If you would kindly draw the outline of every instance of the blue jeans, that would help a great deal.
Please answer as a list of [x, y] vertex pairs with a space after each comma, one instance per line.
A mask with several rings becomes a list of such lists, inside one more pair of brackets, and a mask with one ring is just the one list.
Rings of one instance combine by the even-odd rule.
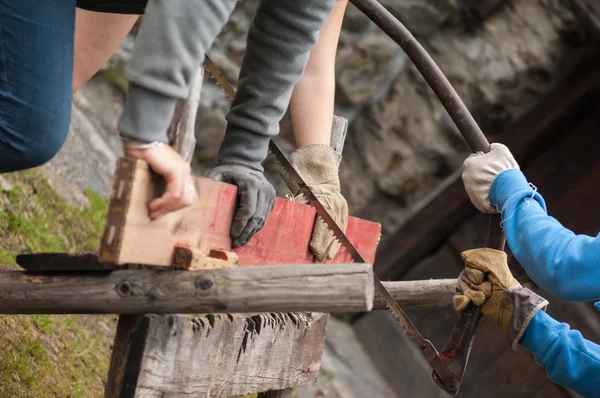
[[74, 38], [76, 0], [0, 0], [0, 173], [25, 169], [38, 166], [50, 160], [60, 149], [66, 138], [70, 122], [71, 108]]

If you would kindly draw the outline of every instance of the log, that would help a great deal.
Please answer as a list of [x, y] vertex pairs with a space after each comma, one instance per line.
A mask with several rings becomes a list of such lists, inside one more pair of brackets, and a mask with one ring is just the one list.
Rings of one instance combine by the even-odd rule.
[[372, 308], [374, 292], [372, 272], [368, 264], [353, 264], [323, 265], [310, 264], [282, 266], [230, 268], [214, 270], [186, 271], [124, 270], [109, 272], [52, 274], [32, 274], [18, 271], [0, 272], [0, 314], [60, 314], [101, 313], [120, 314], [164, 313], [191, 313], [276, 312], [307, 311], [330, 312], [368, 311]]
[[124, 377], [106, 394], [107, 398], [126, 397], [179, 397], [183, 396], [206, 397], [228, 397], [272, 390], [281, 390], [314, 383], [318, 376], [325, 337], [327, 314], [296, 313], [292, 314], [259, 314], [249, 318], [238, 315], [208, 315], [194, 318], [178, 315], [145, 315], [140, 322], [129, 329], [130, 347], [119, 357]]
[[[457, 278], [451, 279], [438, 279], [415, 281], [382, 282], [392, 296], [403, 309], [431, 309], [436, 308], [449, 307], [453, 305], [453, 296], [456, 290], [457, 284]], [[378, 294], [376, 295], [373, 306], [373, 310], [381, 310], [386, 309], [385, 303]]]
[[[237, 187], [197, 176], [195, 182], [198, 198], [192, 206], [164, 216], [154, 221], [148, 217], [147, 203], [164, 192], [164, 182], [152, 173], [145, 162], [130, 158], [119, 158], [116, 175], [104, 234], [101, 242], [100, 261], [119, 264], [134, 263], [162, 266], [170, 266], [175, 245], [186, 244], [207, 253], [213, 248], [236, 252], [240, 259], [239, 266], [286, 264], [308, 264], [316, 261], [308, 248], [316, 215], [312, 207], [280, 198], [276, 198], [274, 207], [263, 228], [243, 247], [232, 250], [229, 232], [236, 204]], [[347, 229], [347, 235], [368, 263], [373, 263], [381, 231], [380, 224], [350, 217]], [[352, 258], [343, 250], [334, 258], [323, 263], [350, 263]]]

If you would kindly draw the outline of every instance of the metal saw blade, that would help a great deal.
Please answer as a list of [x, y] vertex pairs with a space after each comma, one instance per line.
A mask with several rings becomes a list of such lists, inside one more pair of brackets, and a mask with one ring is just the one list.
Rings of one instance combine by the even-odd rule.
[[205, 57], [204, 66], [211, 76], [217, 85], [223, 89], [230, 102], [232, 101], [235, 95], [235, 91], [224, 75], [213, 62], [207, 54]]

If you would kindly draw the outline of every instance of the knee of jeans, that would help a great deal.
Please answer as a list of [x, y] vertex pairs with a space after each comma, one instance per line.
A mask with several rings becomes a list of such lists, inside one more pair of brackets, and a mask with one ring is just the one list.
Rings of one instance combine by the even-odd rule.
[[50, 160], [59, 152], [65, 141], [68, 133], [70, 122], [70, 114], [62, 115], [54, 115], [46, 117], [44, 115], [36, 114], [23, 117], [13, 123], [9, 123], [10, 128], [0, 128], [0, 134], [4, 135], [5, 140], [5, 148], [0, 148], [0, 155], [5, 151], [10, 152], [4, 155], [11, 160], [13, 170], [18, 170], [31, 168], [40, 166], [46, 163]]

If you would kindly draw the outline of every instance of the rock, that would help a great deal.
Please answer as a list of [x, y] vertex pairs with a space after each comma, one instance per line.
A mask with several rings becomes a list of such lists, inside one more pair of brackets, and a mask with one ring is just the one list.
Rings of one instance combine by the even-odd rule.
[[[542, 0], [538, 2], [518, 0], [510, 7], [505, 7], [485, 22], [476, 33], [468, 33], [460, 26], [446, 25], [422, 43], [448, 78], [486, 134], [491, 137], [500, 137], [503, 131], [561, 82], [568, 72], [593, 46], [584, 40], [572, 40], [580, 33], [578, 23], [564, 3], [558, 0]], [[356, 148], [350, 158], [347, 152], [340, 173], [343, 186], [352, 213], [360, 217], [381, 221], [384, 235], [400, 226], [429, 194], [460, 167], [470, 150], [439, 101], [414, 66], [410, 66], [396, 77], [383, 97], [363, 106], [351, 125], [348, 147]]]
[[296, 398], [312, 398], [316, 397], [331, 398], [360, 398], [364, 397], [377, 398], [393, 398], [397, 397], [388, 384], [379, 374], [375, 366], [355, 335], [353, 328], [346, 323], [332, 317], [328, 320], [326, 341], [323, 354], [319, 378], [314, 385], [294, 388]]
[[117, 123], [122, 110], [123, 100], [119, 92], [105, 81], [101, 75], [96, 75], [77, 92], [73, 97], [71, 124], [69, 134], [63, 147], [56, 157], [47, 164], [51, 170], [57, 173], [70, 182], [75, 184], [81, 189], [89, 189], [99, 194], [107, 196], [112, 188], [113, 175], [117, 158], [122, 155], [122, 146], [117, 134]]
[[339, 48], [336, 60], [336, 69], [337, 95], [336, 102], [340, 105], [358, 107], [377, 93], [383, 87], [389, 85], [389, 80], [397, 76], [404, 65], [405, 58], [402, 51], [394, 41], [381, 32], [371, 35], [367, 35], [357, 40], [344, 40], [344, 46]]
[[410, 30], [414, 36], [422, 38], [430, 36], [435, 31], [447, 20], [460, 9], [460, 1], [456, 0], [379, 0], [383, 5]]
[[84, 194], [80, 188], [66, 180], [47, 166], [43, 166], [37, 169], [40, 173], [47, 181], [50, 187], [62, 198], [72, 205], [80, 209], [89, 208], [90, 204], [88, 197]]
[[14, 188], [12, 184], [10, 182], [0, 175], [0, 191], [5, 192], [9, 192], [13, 190]]

